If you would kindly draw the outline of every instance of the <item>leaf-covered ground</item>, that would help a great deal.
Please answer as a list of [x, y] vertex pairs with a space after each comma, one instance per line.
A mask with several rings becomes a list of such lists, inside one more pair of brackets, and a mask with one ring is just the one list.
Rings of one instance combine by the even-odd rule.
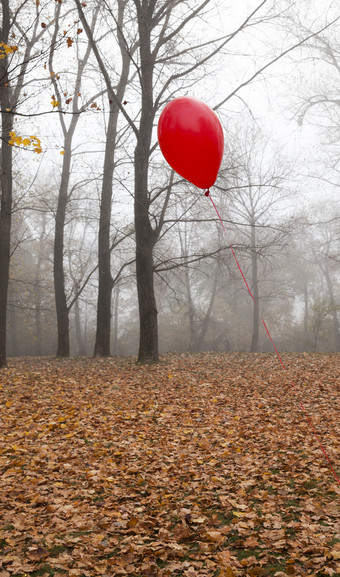
[[285, 355], [289, 376], [274, 355], [204, 354], [164, 356], [159, 365], [137, 366], [133, 359], [96, 361], [92, 359], [13, 359], [0, 376], [1, 427], [0, 432], [0, 577], [65, 575], [71, 577], [119, 576], [254, 577], [294, 575], [340, 575], [340, 489], [288, 382], [291, 376], [338, 476], [340, 472], [340, 355]]

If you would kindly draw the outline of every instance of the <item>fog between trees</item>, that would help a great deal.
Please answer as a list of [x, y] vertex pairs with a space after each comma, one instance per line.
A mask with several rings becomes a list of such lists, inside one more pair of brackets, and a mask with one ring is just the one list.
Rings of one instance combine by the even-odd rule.
[[[272, 347], [258, 318], [264, 317], [280, 351], [340, 351], [339, 320], [340, 207], [337, 196], [339, 188], [339, 47], [336, 31], [340, 14], [335, 2], [278, 2], [274, 1], [250, 2], [241, 10], [236, 2], [168, 0], [127, 0], [94, 2], [73, 0], [12, 2], [2, 0], [0, 83], [2, 133], [1, 152], [0, 285], [0, 365], [5, 365], [7, 355], [138, 355], [140, 361], [157, 360], [159, 351], [272, 351]], [[219, 176], [211, 193], [226, 227], [226, 235], [205, 194], [173, 173], [158, 149], [156, 137], [157, 119], [167, 101], [182, 94], [199, 97], [216, 110], [224, 129], [226, 148]], [[233, 246], [255, 299], [251, 300], [229, 249]]]

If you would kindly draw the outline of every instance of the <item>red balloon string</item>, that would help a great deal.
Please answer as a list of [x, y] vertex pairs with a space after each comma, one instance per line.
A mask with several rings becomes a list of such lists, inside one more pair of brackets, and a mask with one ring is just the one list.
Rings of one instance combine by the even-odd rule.
[[[309, 415], [300, 399], [298, 397], [298, 401], [302, 410], [306, 417], [311, 427], [319, 445], [326, 459], [337, 482], [340, 487], [340, 480], [334, 469], [330, 460], [321, 442]], [[288, 371], [285, 365], [277, 348], [271, 335], [263, 318], [261, 317], [262, 322], [266, 332], [273, 346], [280, 363], [284, 370], [288, 373]], [[251, 297], [254, 302], [255, 306], [257, 306], [253, 295], [250, 289], [241, 267], [232, 246], [228, 245], [231, 251], [244, 282]], [[205, 192], [205, 196], [209, 197], [215, 210], [221, 224], [223, 228], [225, 235], [227, 232], [217, 208], [210, 194], [210, 190], [209, 189]], [[288, 380], [294, 392], [297, 397], [298, 393], [296, 387], [293, 381], [292, 381], [288, 375]]]

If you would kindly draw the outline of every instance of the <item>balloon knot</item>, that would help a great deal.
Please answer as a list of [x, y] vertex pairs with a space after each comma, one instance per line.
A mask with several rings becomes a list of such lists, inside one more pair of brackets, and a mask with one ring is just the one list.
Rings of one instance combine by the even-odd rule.
[[205, 194], [206, 197], [209, 197], [210, 192], [209, 188], [208, 190], [206, 190], [204, 194]]

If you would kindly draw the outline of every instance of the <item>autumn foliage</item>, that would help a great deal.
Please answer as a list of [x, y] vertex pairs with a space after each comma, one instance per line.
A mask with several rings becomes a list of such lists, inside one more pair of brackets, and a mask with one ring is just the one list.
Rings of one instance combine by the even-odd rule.
[[15, 131], [11, 131], [9, 134], [8, 144], [12, 146], [25, 147], [32, 150], [38, 154], [41, 154], [42, 151], [41, 142], [39, 138], [35, 136], [24, 137], [16, 135]]
[[[306, 575], [317, 577], [340, 575], [340, 488], [331, 472], [291, 389], [287, 378], [274, 355], [210, 354], [164, 356], [159, 364], [139, 366], [131, 359], [94, 360], [90, 359], [16, 359], [1, 373], [0, 488], [0, 577], [66, 575], [70, 577], [120, 576], [251, 577]], [[289, 372], [319, 434], [335, 469], [339, 473], [340, 423], [339, 419], [340, 359], [338, 355], [291, 355], [284, 356]]]
[[6, 43], [2, 42], [0, 42], [0, 59], [3, 59], [13, 54], [18, 50], [18, 46], [14, 45], [7, 45]]

